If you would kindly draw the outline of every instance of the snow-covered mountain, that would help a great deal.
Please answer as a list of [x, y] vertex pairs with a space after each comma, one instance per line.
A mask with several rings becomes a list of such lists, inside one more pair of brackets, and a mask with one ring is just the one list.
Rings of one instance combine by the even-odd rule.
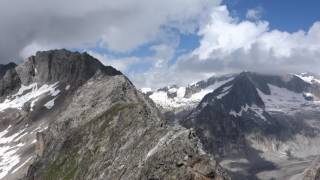
[[[268, 179], [272, 178], [279, 179], [289, 179], [294, 176], [302, 175], [303, 170], [307, 165], [297, 167], [291, 164], [298, 164], [302, 162], [296, 160], [306, 161], [311, 162], [312, 157], [320, 154], [320, 108], [320, 77], [309, 73], [278, 75], [270, 75], [248, 72], [232, 75], [228, 80], [224, 81], [205, 93], [201, 101], [192, 106], [190, 113], [177, 117], [184, 126], [195, 129], [196, 133], [201, 139], [205, 149], [210, 152], [221, 158], [221, 163], [233, 173], [235, 178], [244, 179]], [[163, 106], [160, 99], [154, 100], [159, 106]], [[268, 173], [268, 170], [275, 173]], [[290, 172], [295, 168], [295, 172]], [[280, 169], [275, 172], [278, 167]], [[293, 168], [288, 170], [288, 167]]]
[[176, 86], [176, 85], [169, 86], [152, 91], [150, 88], [142, 88], [141, 91], [146, 94], [156, 103], [158, 107], [164, 111], [169, 111], [178, 112], [190, 109], [195, 108], [205, 95], [213, 91], [222, 85], [232, 80], [235, 75], [231, 74], [233, 75], [214, 76], [206, 80], [201, 81], [197, 82], [185, 87]]

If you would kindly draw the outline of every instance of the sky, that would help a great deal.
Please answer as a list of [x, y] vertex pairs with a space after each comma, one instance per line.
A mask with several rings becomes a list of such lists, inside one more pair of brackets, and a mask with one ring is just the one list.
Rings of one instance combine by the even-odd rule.
[[14, 0], [1, 0], [0, 5], [0, 63], [4, 64], [12, 61], [20, 63], [37, 51], [64, 48], [74, 51], [87, 52], [98, 59], [106, 65], [110, 65], [120, 70], [131, 79], [138, 88], [146, 87], [157, 88], [173, 84], [184, 85], [215, 75], [245, 71], [254, 71], [262, 73], [292, 73], [307, 72], [320, 73], [320, 1], [316, 0], [212, 0], [141, 0], [137, 1], [127, 0], [110, 1], [102, 0], [54, 0], [26, 0], [22, 1]]

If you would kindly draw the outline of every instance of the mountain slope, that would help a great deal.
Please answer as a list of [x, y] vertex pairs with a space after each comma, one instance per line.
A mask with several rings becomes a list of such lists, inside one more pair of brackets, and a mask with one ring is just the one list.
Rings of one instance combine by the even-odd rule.
[[[221, 86], [212, 92], [206, 95], [199, 104], [187, 117], [182, 119], [181, 122], [184, 126], [195, 129], [196, 133], [200, 138], [206, 150], [225, 160], [231, 157], [231, 162], [221, 162], [233, 172], [238, 172], [240, 167], [240, 175], [244, 175], [243, 179], [256, 179], [255, 175], [262, 171], [273, 169], [281, 162], [291, 158], [306, 158], [320, 153], [318, 147], [320, 138], [320, 126], [316, 119], [320, 116], [320, 110], [319, 96], [315, 93], [318, 86], [317, 82], [308, 82], [296, 75], [278, 76], [244, 72], [235, 77], [233, 80]], [[235, 163], [239, 163], [239, 167], [235, 167]]]
[[[152, 101], [135, 89], [133, 85], [127, 78], [114, 68], [102, 65], [99, 61], [84, 53], [75, 53], [64, 50], [52, 50], [54, 51], [39, 52], [20, 65], [1, 68], [2, 75], [0, 80], [5, 79], [6, 85], [1, 87], [1, 92], [4, 92], [0, 102], [0, 151], [2, 155], [0, 159], [0, 179], [16, 179], [24, 177], [24, 179], [156, 179], [229, 179], [223, 169], [208, 155], [204, 153], [200, 147], [199, 141], [192, 131], [181, 127], [171, 125], [161, 117]], [[26, 177], [26, 170], [29, 169]]]
[[197, 106], [197, 105], [202, 99], [205, 95], [211, 92], [223, 84], [232, 80], [234, 76], [233, 74], [229, 75], [219, 76], [214, 76], [205, 80], [189, 85], [186, 87], [179, 87], [175, 85], [162, 88], [153, 91], [149, 88], [143, 88], [141, 91], [149, 96], [163, 112], [173, 112], [178, 113], [185, 110], [189, 110]]

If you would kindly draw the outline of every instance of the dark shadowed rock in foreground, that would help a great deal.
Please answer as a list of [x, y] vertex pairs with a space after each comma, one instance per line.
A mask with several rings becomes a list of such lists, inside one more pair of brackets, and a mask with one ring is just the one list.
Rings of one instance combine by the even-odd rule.
[[[1, 117], [7, 117], [1, 119], [1, 132], [6, 132], [6, 136], [16, 133], [18, 137], [23, 136], [19, 133], [30, 133], [20, 140], [24, 145], [14, 144], [12, 146], [24, 152], [25, 156], [21, 157], [27, 162], [33, 161], [24, 179], [36, 180], [55, 179], [201, 179], [230, 179], [224, 171], [212, 158], [201, 149], [201, 144], [193, 131], [179, 126], [170, 125], [159, 113], [152, 101], [137, 90], [131, 82], [118, 71], [111, 67], [104, 66], [97, 60], [85, 53], [75, 53], [64, 50], [54, 50], [52, 51], [40, 52], [30, 58], [24, 63], [16, 67], [12, 65], [4, 68], [0, 67], [0, 81], [8, 81], [7, 86], [1, 86], [1, 98], [7, 100], [1, 102]], [[17, 179], [16, 170], [21, 174], [27, 165], [22, 162], [12, 165], [12, 169], [4, 174], [5, 179]], [[41, 133], [36, 127], [42, 125]], [[13, 115], [18, 113], [18, 119]], [[36, 141], [31, 140], [36, 137]]]

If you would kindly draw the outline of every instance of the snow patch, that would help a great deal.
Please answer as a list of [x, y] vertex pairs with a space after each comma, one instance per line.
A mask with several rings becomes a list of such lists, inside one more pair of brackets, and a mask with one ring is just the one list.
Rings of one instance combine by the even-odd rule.
[[217, 99], [221, 99], [223, 97], [227, 94], [228, 94], [229, 90], [231, 89], [232, 85], [230, 86], [224, 87], [222, 91], [217, 97]]
[[238, 112], [234, 111], [236, 110], [232, 110], [228, 113], [231, 115], [235, 117], [241, 117], [243, 113], [243, 112], [247, 112], [249, 110], [250, 106], [246, 104], [245, 106], [242, 106], [240, 111]]
[[177, 92], [177, 88], [171, 88], [167, 91], [170, 93], [176, 93]]
[[253, 112], [255, 116], [265, 121], [267, 121], [266, 117], [263, 115], [264, 109], [259, 107], [256, 105], [249, 106], [247, 103], [245, 106], [242, 106], [240, 111], [238, 112], [234, 111], [236, 110], [232, 110], [228, 113], [231, 115], [235, 117], [240, 117], [242, 116], [244, 112], [248, 112], [249, 111]]
[[[4, 130], [0, 132], [0, 179], [2, 179], [8, 175], [8, 173], [14, 173], [20, 169], [28, 163], [33, 157], [29, 157], [28, 159], [22, 161], [22, 157], [20, 155], [22, 150], [30, 145], [36, 143], [35, 134], [38, 132], [45, 130], [48, 127], [44, 124], [40, 124], [37, 128], [33, 129], [28, 129], [27, 130], [28, 126], [26, 126], [15, 133], [9, 132], [14, 130], [10, 124], [5, 130]], [[23, 138], [28, 135], [28, 137], [24, 139]], [[31, 139], [33, 141], [30, 143]], [[20, 165], [18, 164], [21, 163]]]
[[[209, 93], [213, 92], [214, 90], [218, 88], [222, 85], [232, 80], [233, 80], [233, 78], [229, 78], [229, 79], [221, 81], [216, 81], [215, 83], [208, 87], [203, 89], [199, 92], [195, 93], [189, 97], [185, 97], [186, 91], [186, 87], [172, 88], [171, 88], [167, 91], [170, 93], [177, 93], [177, 96], [173, 98], [168, 97], [167, 92], [163, 91], [157, 91], [150, 95], [150, 98], [159, 106], [165, 109], [171, 110], [174, 109], [174, 110], [185, 109], [189, 107], [193, 107], [197, 105], [203, 98], [203, 97]], [[140, 90], [144, 92], [151, 89], [146, 89], [144, 88]]]
[[264, 94], [261, 90], [257, 89], [259, 95], [262, 99], [265, 104], [267, 112], [268, 111], [283, 112], [287, 113], [290, 112], [294, 112], [303, 108], [305, 109], [309, 107], [312, 108], [313, 105], [315, 105], [315, 102], [306, 100], [303, 93], [297, 93], [289, 90], [285, 88], [281, 88], [273, 85], [268, 84], [268, 85], [270, 89], [271, 93], [270, 95]]
[[65, 88], [66, 92], [67, 91], [70, 89], [70, 85], [67, 85]]
[[11, 173], [15, 173], [16, 172], [24, 166], [34, 158], [32, 157], [30, 157], [26, 160], [20, 165], [11, 172]]
[[58, 83], [58, 82], [55, 83], [50, 85], [45, 84], [39, 88], [38, 87], [37, 83], [34, 83], [27, 86], [22, 85], [18, 92], [14, 95], [7, 97], [8, 98], [1, 103], [0, 104], [0, 111], [2, 111], [9, 108], [12, 108], [21, 110], [25, 103], [30, 102], [31, 110], [32, 111], [35, 104], [39, 99], [41, 95], [48, 93], [53, 97], [57, 96], [60, 92], [60, 91], [61, 90], [57, 89]]
[[149, 92], [152, 92], [152, 89], [150, 88], [141, 88], [141, 92], [145, 94]]
[[178, 99], [179, 98], [183, 98], [184, 97], [186, 92], [186, 88], [184, 87], [180, 87], [179, 89], [178, 87], [177, 94]]
[[295, 76], [299, 77], [301, 79], [306, 82], [310, 84], [317, 83], [319, 83], [320, 85], [320, 80], [311, 75], [308, 75], [307, 73], [303, 73], [299, 75], [295, 74]]
[[47, 109], [51, 109], [54, 105], [54, 102], [56, 98], [53, 98], [53, 99], [49, 101], [45, 104], [44, 105]]
[[231, 78], [226, 80], [220, 81], [216, 81], [213, 85], [209, 86], [206, 88], [197, 93], [193, 94], [191, 97], [191, 99], [197, 100], [199, 103], [203, 98], [203, 97], [209, 93], [213, 92], [215, 90], [226, 83], [233, 80], [235, 78]]
[[25, 130], [22, 130], [10, 136], [6, 136], [8, 133], [11, 126], [8, 127], [8, 128], [1, 132], [0, 133], [0, 179], [1, 179], [6, 176], [13, 167], [17, 165], [20, 161], [20, 157], [17, 152], [24, 144], [20, 143], [16, 143], [8, 144], [11, 142], [23, 132]]

